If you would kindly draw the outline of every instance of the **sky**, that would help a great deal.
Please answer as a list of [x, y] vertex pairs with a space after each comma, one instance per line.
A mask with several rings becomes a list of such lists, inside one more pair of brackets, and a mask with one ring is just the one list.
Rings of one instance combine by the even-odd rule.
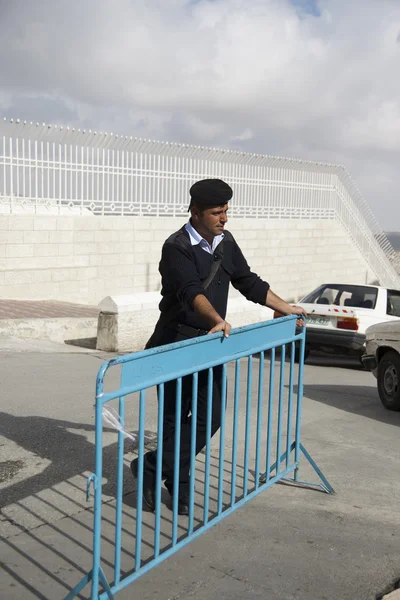
[[400, 230], [400, 0], [78, 0], [55, 2], [51, 0], [0, 0], [0, 117], [67, 125], [140, 137], [341, 164], [347, 168], [384, 230]]

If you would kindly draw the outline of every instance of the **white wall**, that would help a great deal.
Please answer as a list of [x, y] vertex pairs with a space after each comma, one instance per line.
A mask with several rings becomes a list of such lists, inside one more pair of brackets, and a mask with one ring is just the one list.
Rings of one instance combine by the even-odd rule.
[[[185, 222], [180, 218], [133, 217], [35, 216], [6, 215], [0, 217], [0, 297], [16, 299], [53, 299], [96, 304], [106, 296], [158, 290], [160, 283], [158, 267], [162, 242]], [[288, 300], [295, 300], [324, 281], [334, 281], [364, 283], [375, 279], [376, 275], [369, 270], [365, 261], [338, 222], [331, 220], [273, 220], [232, 218], [228, 227], [239, 243], [251, 267], [270, 283], [273, 290]]]

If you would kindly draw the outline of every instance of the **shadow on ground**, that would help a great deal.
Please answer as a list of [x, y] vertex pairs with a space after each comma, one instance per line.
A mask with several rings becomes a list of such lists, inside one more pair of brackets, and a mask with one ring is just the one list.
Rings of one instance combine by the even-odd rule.
[[338, 409], [382, 422], [388, 424], [400, 426], [400, 412], [389, 411], [381, 404], [376, 387], [365, 386], [333, 385], [329, 384], [307, 385], [304, 386], [304, 396], [312, 400], [320, 402]]

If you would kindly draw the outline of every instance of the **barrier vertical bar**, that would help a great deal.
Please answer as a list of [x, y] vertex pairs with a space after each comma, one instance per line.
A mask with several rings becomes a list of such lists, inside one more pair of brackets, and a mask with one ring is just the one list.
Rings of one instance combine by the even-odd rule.
[[220, 515], [222, 511], [224, 482], [225, 442], [226, 409], [227, 383], [227, 366], [225, 362], [222, 367], [222, 377], [221, 400], [221, 418], [220, 433], [219, 456], [218, 486], [218, 515]]
[[103, 431], [102, 416], [102, 403], [101, 398], [103, 390], [103, 384], [97, 379], [96, 388], [95, 425], [95, 483], [94, 506], [94, 521], [93, 544], [93, 566], [92, 577], [91, 600], [97, 600], [99, 589], [99, 578], [101, 554], [101, 535], [102, 481], [102, 435]]
[[283, 407], [284, 385], [284, 376], [285, 366], [286, 348], [284, 344], [281, 349], [280, 376], [279, 396], [278, 403], [278, 413], [277, 436], [277, 443], [276, 466], [276, 474], [278, 475], [280, 472], [280, 461], [281, 447], [282, 427]]
[[140, 390], [139, 411], [139, 431], [138, 454], [138, 477], [137, 500], [136, 523], [136, 533], [135, 556], [135, 571], [140, 570], [141, 560], [141, 550], [142, 528], [143, 496], [143, 485], [144, 463], [144, 442], [145, 420], [145, 390]]
[[258, 474], [260, 470], [260, 449], [261, 439], [262, 417], [263, 390], [264, 384], [264, 351], [261, 351], [259, 359], [259, 368], [258, 391], [257, 418], [256, 439], [255, 473], [256, 475], [255, 482], [256, 490], [259, 486], [259, 479]]
[[269, 388], [268, 411], [267, 429], [266, 452], [266, 477], [268, 482], [270, 477], [271, 463], [271, 447], [272, 425], [273, 412], [274, 396], [274, 388], [275, 366], [275, 348], [271, 348], [270, 365], [270, 373]]
[[211, 442], [212, 420], [213, 410], [212, 406], [213, 400], [213, 370], [211, 367], [208, 371], [207, 394], [207, 410], [206, 433], [206, 449], [205, 472], [204, 495], [204, 500], [203, 521], [205, 525], [208, 521], [209, 503], [210, 481], [210, 464]]
[[296, 420], [295, 443], [295, 456], [296, 468], [294, 474], [295, 481], [297, 481], [299, 476], [299, 467], [300, 451], [301, 421], [302, 409], [303, 387], [303, 378], [305, 346], [306, 327], [303, 327], [302, 336], [300, 340], [299, 357], [298, 382], [297, 401]]
[[289, 383], [288, 402], [287, 425], [286, 456], [286, 468], [288, 468], [290, 460], [291, 436], [292, 424], [293, 402], [293, 384], [294, 376], [295, 354], [295, 342], [291, 342], [290, 364]]
[[247, 382], [246, 407], [245, 430], [244, 464], [243, 483], [243, 493], [245, 497], [248, 492], [248, 472], [249, 460], [248, 453], [249, 455], [250, 432], [251, 415], [250, 414], [251, 410], [252, 382], [253, 365], [252, 358], [251, 354], [248, 359]]
[[194, 525], [194, 506], [195, 484], [196, 447], [197, 421], [198, 390], [198, 374], [197, 372], [193, 374], [192, 383], [192, 393], [191, 416], [191, 436], [190, 473], [189, 506], [189, 517], [188, 532], [190, 536], [193, 533]]
[[[124, 454], [124, 434], [120, 429], [118, 432], [117, 459], [117, 469], [116, 504], [115, 542], [114, 559], [114, 580], [117, 585], [120, 581], [121, 547], [122, 515], [123, 480]], [[121, 427], [124, 427], [125, 411], [125, 397], [121, 396], [119, 400], [119, 419]]]
[[182, 378], [178, 378], [176, 381], [175, 416], [175, 429], [174, 452], [174, 466], [173, 489], [173, 497], [172, 501], [173, 511], [172, 536], [172, 545], [176, 545], [177, 539], [178, 511], [179, 491], [180, 463], [180, 444], [181, 422], [182, 387]]
[[238, 421], [239, 398], [240, 388], [240, 359], [237, 359], [235, 365], [235, 378], [234, 401], [233, 429], [232, 452], [232, 467], [231, 490], [231, 506], [235, 505], [236, 493], [236, 474], [237, 452], [237, 443]]
[[161, 494], [162, 472], [163, 435], [164, 403], [164, 384], [160, 384], [158, 388], [158, 407], [157, 438], [156, 476], [156, 489], [155, 498], [156, 502], [155, 509], [155, 521], [154, 544], [154, 556], [157, 557], [160, 552], [160, 532], [161, 510]]

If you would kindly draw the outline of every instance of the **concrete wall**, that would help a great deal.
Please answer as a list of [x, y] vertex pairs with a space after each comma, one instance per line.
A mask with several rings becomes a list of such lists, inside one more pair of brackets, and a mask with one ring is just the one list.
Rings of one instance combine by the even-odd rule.
[[[53, 299], [94, 304], [107, 296], [159, 290], [160, 282], [158, 268], [161, 246], [166, 237], [184, 223], [184, 219], [147, 217], [31, 216], [0, 216], [0, 297], [18, 299]], [[273, 290], [288, 300], [297, 299], [324, 281], [334, 281], [364, 283], [375, 279], [376, 275], [369, 270], [367, 264], [338, 222], [331, 220], [264, 220], [232, 218], [228, 227], [239, 243], [251, 267], [270, 283]]]

